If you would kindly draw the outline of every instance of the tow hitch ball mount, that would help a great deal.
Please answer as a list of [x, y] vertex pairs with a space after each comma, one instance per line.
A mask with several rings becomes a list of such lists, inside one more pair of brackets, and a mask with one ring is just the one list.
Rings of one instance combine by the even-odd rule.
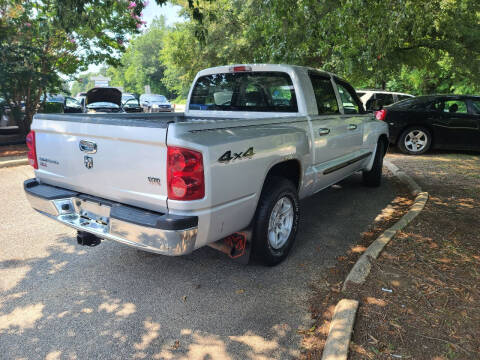
[[82, 231], [78, 230], [80, 231], [77, 231], [77, 243], [80, 245], [93, 247], [99, 245], [101, 242], [101, 238], [97, 237], [97, 236], [87, 232]]

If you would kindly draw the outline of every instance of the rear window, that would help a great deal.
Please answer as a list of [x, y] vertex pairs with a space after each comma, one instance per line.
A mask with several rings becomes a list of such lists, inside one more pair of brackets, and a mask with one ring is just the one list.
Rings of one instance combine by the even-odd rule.
[[198, 79], [193, 89], [190, 101], [189, 110], [210, 110], [233, 111], [281, 112], [298, 112], [297, 102], [294, 87], [291, 79], [288, 74], [281, 72], [241, 72], [237, 73], [223, 73], [204, 76]]

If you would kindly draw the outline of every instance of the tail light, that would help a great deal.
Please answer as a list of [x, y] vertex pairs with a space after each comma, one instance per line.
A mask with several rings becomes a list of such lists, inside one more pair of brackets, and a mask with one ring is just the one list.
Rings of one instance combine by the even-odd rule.
[[197, 200], [203, 198], [205, 193], [203, 158], [200, 152], [178, 147], [168, 147], [167, 154], [167, 176], [168, 198], [174, 200]]
[[247, 66], [242, 65], [238, 66], [234, 66], [229, 68], [229, 71], [232, 72], [248, 72], [252, 71], [252, 70], [251, 66]]
[[375, 116], [377, 120], [385, 121], [386, 115], [387, 115], [387, 111], [386, 109], [382, 109], [380, 110], [375, 112]]
[[35, 133], [34, 131], [30, 131], [26, 137], [26, 144], [28, 148], [28, 153], [27, 157], [30, 164], [34, 169], [38, 169], [38, 164], [36, 152]]

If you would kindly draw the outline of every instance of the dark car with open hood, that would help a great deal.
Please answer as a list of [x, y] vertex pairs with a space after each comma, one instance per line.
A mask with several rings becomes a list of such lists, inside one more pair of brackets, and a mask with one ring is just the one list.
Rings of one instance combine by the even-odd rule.
[[84, 109], [84, 113], [123, 113], [124, 111], [122, 107], [122, 92], [116, 88], [110, 87], [96, 87], [91, 89], [86, 93]]
[[387, 122], [389, 126], [390, 142], [398, 146], [401, 151], [407, 154], [416, 155], [422, 154], [431, 149], [480, 150], [480, 96], [458, 95], [432, 95], [412, 98], [393, 104], [375, 112], [376, 119]]

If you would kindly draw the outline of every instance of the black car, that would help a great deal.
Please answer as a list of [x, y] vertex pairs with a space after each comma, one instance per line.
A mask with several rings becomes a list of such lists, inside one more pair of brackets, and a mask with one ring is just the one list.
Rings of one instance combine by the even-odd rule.
[[128, 113], [132, 113], [143, 112], [143, 108], [141, 107], [138, 99], [134, 98], [130, 98], [125, 101], [124, 101], [122, 106], [124, 111]]
[[43, 102], [43, 98], [38, 112], [43, 113], [81, 113], [82, 109], [81, 104], [75, 98], [68, 96], [59, 95], [55, 95], [49, 94]]
[[480, 150], [480, 96], [452, 95], [436, 95], [432, 96], [423, 96], [405, 100], [386, 107], [376, 112], [375, 115], [378, 120], [383, 120], [389, 124], [390, 142], [397, 145], [402, 152], [413, 155], [422, 154], [431, 148], [466, 150]]

